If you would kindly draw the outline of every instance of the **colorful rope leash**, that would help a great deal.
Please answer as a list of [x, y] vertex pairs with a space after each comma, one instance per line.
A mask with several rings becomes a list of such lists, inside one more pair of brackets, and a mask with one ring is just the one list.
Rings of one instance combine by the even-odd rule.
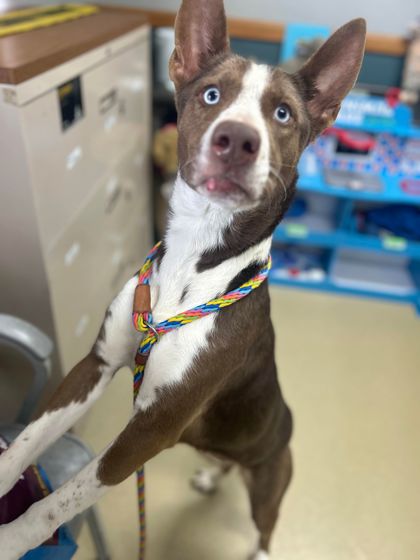
[[[134, 400], [136, 399], [143, 381], [147, 360], [153, 347], [164, 334], [225, 308], [245, 297], [260, 286], [267, 278], [271, 265], [271, 256], [255, 276], [237, 288], [215, 299], [154, 325], [151, 312], [150, 279], [160, 243], [159, 241], [153, 248], [148, 255], [139, 273], [138, 284], [135, 292], [132, 318], [136, 330], [146, 333], [140, 344], [136, 355], [134, 375]], [[137, 481], [140, 524], [140, 538], [139, 559], [144, 560], [145, 556], [146, 532], [145, 503], [145, 488], [144, 465], [137, 473]]]

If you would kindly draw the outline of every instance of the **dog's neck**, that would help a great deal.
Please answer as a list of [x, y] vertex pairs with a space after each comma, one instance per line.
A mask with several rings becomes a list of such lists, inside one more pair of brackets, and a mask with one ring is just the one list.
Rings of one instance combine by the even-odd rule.
[[[251, 275], [256, 268], [267, 260], [271, 248], [272, 236], [270, 230], [265, 236], [258, 238], [261, 233], [257, 228], [253, 243], [250, 233], [237, 229], [239, 216], [218, 206], [192, 190], [178, 174], [170, 206], [169, 223], [160, 254], [153, 272], [151, 284], [154, 321], [158, 321], [207, 301], [224, 293], [236, 283], [240, 283], [243, 275], [249, 270]], [[242, 235], [246, 242], [241, 241]]]
[[294, 195], [297, 175], [292, 176], [291, 184], [284, 191], [283, 197], [268, 193], [260, 204], [249, 210], [233, 212], [216, 204], [194, 191], [178, 173], [170, 206], [170, 217], [168, 229], [164, 242], [163, 252], [170, 249], [169, 244], [176, 251], [187, 251], [189, 258], [197, 257], [197, 272], [202, 272], [220, 265], [226, 260], [240, 255], [265, 240], [272, 238], [273, 231], [287, 210]]
[[173, 193], [170, 203], [170, 212], [168, 228], [164, 240], [165, 250], [178, 252], [181, 259], [184, 256], [198, 260], [205, 252], [222, 246], [224, 241], [224, 233], [231, 225], [233, 218], [232, 212], [218, 206], [199, 194], [189, 187], [179, 174], [175, 182]]

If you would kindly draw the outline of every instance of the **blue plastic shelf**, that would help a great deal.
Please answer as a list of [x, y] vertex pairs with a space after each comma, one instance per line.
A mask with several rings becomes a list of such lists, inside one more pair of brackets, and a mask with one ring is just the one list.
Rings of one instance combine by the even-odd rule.
[[298, 245], [331, 248], [343, 247], [371, 251], [386, 252], [392, 254], [397, 254], [415, 259], [420, 259], [420, 243], [406, 241], [405, 239], [392, 237], [382, 239], [372, 236], [336, 230], [330, 233], [305, 232], [305, 228], [291, 222], [286, 225], [280, 225], [276, 230], [274, 236], [274, 241], [280, 243], [289, 243]]
[[314, 175], [310, 176], [302, 173], [299, 178], [298, 183], [298, 192], [303, 191], [316, 192], [324, 195], [348, 199], [366, 201], [388, 203], [402, 203], [420, 205], [420, 195], [415, 195], [407, 193], [400, 188], [398, 179], [393, 180], [388, 178], [384, 183], [384, 187], [382, 191], [378, 192], [371, 192], [360, 190], [356, 190], [330, 185], [326, 183], [321, 175]]
[[[329, 184], [325, 181], [321, 163], [313, 152], [309, 151], [303, 153], [299, 166], [298, 192], [308, 193], [309, 206], [306, 217], [293, 218], [291, 214], [279, 225], [274, 234], [274, 243], [304, 248], [311, 247], [316, 251], [321, 250], [320, 268], [325, 272], [325, 279], [318, 281], [296, 277], [275, 278], [275, 269], [270, 277], [271, 284], [379, 299], [414, 305], [420, 314], [420, 243], [391, 236], [382, 238], [358, 232], [354, 219], [354, 211], [358, 201], [380, 204], [408, 204], [420, 206], [420, 195], [405, 192], [400, 184], [403, 178], [401, 174], [385, 174], [389, 167], [385, 166], [379, 176], [383, 187], [380, 191], [354, 190]], [[412, 139], [420, 138], [420, 128], [412, 126], [412, 114], [409, 107], [402, 105], [390, 107], [384, 98], [357, 94], [348, 96], [344, 102], [335, 126], [342, 128], [362, 131], [375, 134], [390, 134]], [[359, 253], [363, 267], [363, 259], [368, 267], [371, 260], [380, 259], [380, 255], [396, 255], [406, 261], [414, 286], [413, 290], [408, 290], [405, 294], [389, 286], [382, 289], [375, 289], [370, 281], [363, 281], [363, 271], [369, 271], [362, 268], [360, 272], [360, 282], [353, 277], [352, 285], [336, 281], [332, 271], [340, 252], [348, 250]], [[319, 204], [311, 208], [311, 202], [316, 198], [311, 192], [337, 200], [336, 206], [327, 203], [318, 215], [318, 221], [312, 217], [319, 212]], [[366, 256], [367, 251], [377, 252], [376, 256]], [[416, 176], [406, 178], [418, 181], [420, 177]]]
[[402, 295], [373, 290], [351, 288], [340, 286], [327, 277], [322, 281], [318, 282], [314, 281], [301, 280], [290, 278], [277, 278], [271, 274], [270, 277], [270, 283], [276, 285], [304, 289], [308, 289], [333, 293], [386, 300], [415, 306], [418, 313], [420, 313], [420, 298], [419, 294], [407, 295]]
[[352, 125], [341, 121], [337, 121], [336, 126], [343, 129], [354, 130], [362, 130], [367, 133], [378, 134], [388, 133], [407, 138], [414, 138], [412, 139], [420, 138], [420, 128], [416, 127], [400, 125], [392, 123], [387, 124], [381, 123], [376, 124], [374, 123], [365, 123], [361, 125]]
[[420, 127], [413, 125], [413, 114], [411, 108], [403, 103], [399, 103], [395, 106], [390, 106], [384, 97], [374, 96], [361, 92], [353, 91], [344, 100], [342, 104], [341, 109], [336, 120], [335, 126], [353, 130], [362, 130], [369, 133], [389, 133], [403, 137], [410, 138], [420, 138]]

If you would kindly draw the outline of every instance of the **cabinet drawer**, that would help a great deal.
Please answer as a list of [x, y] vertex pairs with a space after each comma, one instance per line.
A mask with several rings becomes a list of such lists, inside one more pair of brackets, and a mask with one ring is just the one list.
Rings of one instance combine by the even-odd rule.
[[99, 182], [86, 205], [46, 255], [46, 261], [56, 326], [61, 347], [65, 348], [66, 367], [71, 356], [80, 358], [79, 351], [93, 342], [107, 307], [123, 284], [140, 266], [151, 241], [151, 213], [149, 207], [150, 180], [147, 171], [148, 163], [135, 152], [130, 152], [112, 174]]
[[109, 282], [103, 282], [98, 288], [98, 293], [94, 293], [90, 302], [86, 297], [76, 299], [73, 303], [69, 300], [63, 301], [59, 307], [54, 309], [56, 328], [62, 366], [66, 373], [81, 359], [88, 353], [98, 334], [104, 318], [106, 308], [126, 283], [140, 267], [151, 245], [151, 226], [146, 222], [137, 221], [126, 233], [125, 242], [111, 254], [107, 258], [102, 264], [102, 269], [108, 267], [113, 272]]
[[92, 263], [96, 262], [98, 267], [94, 276], [89, 281], [84, 275], [87, 271], [81, 271], [86, 260], [81, 255], [79, 264], [67, 275], [59, 263], [52, 264], [53, 274], [55, 281], [51, 286], [51, 294], [53, 302], [53, 310], [62, 366], [66, 373], [90, 350], [99, 332], [107, 307], [125, 284], [141, 266], [151, 245], [151, 225], [145, 221], [138, 220], [132, 224], [121, 237], [121, 243], [115, 246], [112, 251], [106, 254], [100, 263], [93, 257], [88, 269], [93, 269]]
[[148, 41], [143, 41], [116, 57], [86, 73], [83, 78], [83, 88], [86, 111], [90, 116], [90, 126], [93, 130], [91, 150], [104, 165], [115, 164], [127, 150], [127, 147], [137, 143], [142, 150], [148, 151], [150, 131], [150, 116], [151, 112], [150, 97], [151, 77], [150, 79], [149, 45]]
[[106, 244], [102, 233], [103, 227], [103, 210], [101, 206], [104, 186], [102, 184], [100, 190], [93, 196], [84, 210], [61, 236], [52, 249], [46, 256], [46, 263], [54, 318], [63, 365], [66, 369], [81, 357], [80, 352], [88, 345], [93, 343], [98, 331], [98, 316], [104, 313], [108, 302], [105, 296], [106, 279], [104, 278], [103, 263], [107, 260]]
[[[105, 177], [109, 171], [121, 158], [124, 153], [131, 149], [148, 152], [150, 111], [149, 102], [149, 50], [148, 41], [144, 40], [117, 55], [80, 76], [83, 105], [83, 117], [67, 129], [63, 130], [58, 90], [52, 90], [22, 108], [23, 122], [42, 239], [44, 247], [48, 248], [72, 220], [101, 177]], [[76, 76], [69, 76], [70, 81]]]

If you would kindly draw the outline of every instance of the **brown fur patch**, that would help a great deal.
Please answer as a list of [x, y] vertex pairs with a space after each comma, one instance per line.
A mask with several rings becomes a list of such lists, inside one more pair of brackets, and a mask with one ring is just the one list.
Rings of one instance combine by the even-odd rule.
[[177, 14], [175, 26], [175, 48], [169, 63], [169, 73], [177, 88], [193, 80], [202, 69], [208, 66], [209, 61], [227, 52], [229, 48], [229, 41], [227, 33], [227, 26], [223, 0], [212, 0], [208, 2], [193, 0], [184, 0]]
[[287, 187], [286, 192], [281, 194], [274, 190], [268, 193], [257, 207], [249, 211], [241, 213], [235, 216], [229, 228], [227, 228], [223, 234], [223, 243], [216, 247], [203, 253], [197, 264], [197, 271], [202, 272], [218, 265], [225, 260], [237, 256], [246, 250], [267, 238], [271, 235], [292, 202], [295, 191], [295, 186], [296, 178]]
[[102, 375], [100, 370], [104, 363], [92, 350], [87, 356], [76, 365], [64, 379], [59, 387], [53, 395], [44, 410], [40, 413], [38, 417], [45, 413], [64, 408], [72, 403], [81, 403], [85, 402], [90, 392], [93, 390], [100, 380]]
[[[307, 145], [310, 135], [310, 123], [302, 96], [297, 84], [293, 78], [279, 68], [273, 68], [271, 74], [271, 80], [263, 96], [261, 104], [269, 135], [271, 152], [270, 159], [276, 171], [280, 173], [286, 185], [295, 174], [297, 163], [302, 152]], [[276, 108], [281, 104], [285, 104], [290, 108], [291, 118], [288, 123], [282, 124], [275, 120], [274, 115]]]

